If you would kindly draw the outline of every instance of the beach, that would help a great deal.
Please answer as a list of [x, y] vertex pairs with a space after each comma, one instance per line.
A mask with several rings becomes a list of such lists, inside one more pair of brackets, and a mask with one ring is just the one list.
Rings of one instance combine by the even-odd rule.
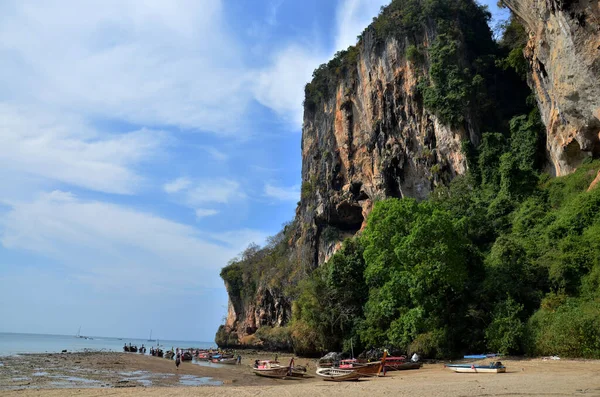
[[[588, 360], [502, 359], [507, 368], [506, 374], [456, 374], [444, 367], [442, 363], [426, 364], [418, 370], [388, 372], [386, 376], [352, 382], [336, 383], [323, 381], [316, 377], [299, 380], [280, 380], [258, 377], [253, 374], [250, 364], [256, 359], [273, 358], [273, 354], [252, 352], [243, 354], [243, 364], [239, 366], [184, 362], [178, 371], [173, 361], [160, 358], [124, 353], [91, 353], [35, 354], [0, 358], [0, 394], [7, 396], [172, 396], [214, 396], [318, 396], [353, 395], [462, 396], [567, 396], [573, 395], [600, 396], [600, 360]], [[297, 358], [296, 363], [309, 366], [308, 374], [314, 374], [316, 360]], [[283, 363], [290, 360], [290, 356], [280, 355], [279, 360]]]

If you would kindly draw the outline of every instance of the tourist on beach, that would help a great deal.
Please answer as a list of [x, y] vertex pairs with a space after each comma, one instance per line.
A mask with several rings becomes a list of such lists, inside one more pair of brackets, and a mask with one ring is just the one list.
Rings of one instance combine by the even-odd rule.
[[178, 352], [176, 356], [176, 360], [175, 360], [177, 371], [179, 368], [179, 366], [181, 362], [181, 354]]
[[237, 359], [237, 365], [241, 365], [241, 361], [242, 359], [241, 355], [238, 354]]

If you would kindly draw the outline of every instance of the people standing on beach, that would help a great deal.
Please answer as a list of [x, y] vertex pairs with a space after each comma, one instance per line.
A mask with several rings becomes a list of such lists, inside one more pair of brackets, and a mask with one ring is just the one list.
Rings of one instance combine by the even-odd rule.
[[176, 360], [175, 360], [177, 371], [179, 368], [179, 366], [181, 362], [181, 355], [178, 350], [176, 357]]
[[242, 358], [240, 354], [238, 354], [237, 357], [237, 365], [241, 365], [241, 362]]

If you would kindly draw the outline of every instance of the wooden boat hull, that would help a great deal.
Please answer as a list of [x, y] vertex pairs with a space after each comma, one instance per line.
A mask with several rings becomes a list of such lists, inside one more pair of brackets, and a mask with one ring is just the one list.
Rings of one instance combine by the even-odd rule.
[[360, 364], [355, 364], [352, 368], [352, 370], [354, 370], [363, 375], [370, 376], [376, 376], [379, 374], [381, 366], [381, 362], [374, 362], [370, 363]]
[[356, 370], [346, 370], [331, 368], [319, 368], [316, 372], [318, 376], [322, 377], [323, 380], [328, 381], [332, 381], [337, 382], [358, 380], [360, 378], [366, 376], [360, 373]]
[[277, 378], [283, 378], [287, 376], [292, 374], [289, 367], [278, 367], [276, 368], [254, 368], [255, 375], [264, 377]]
[[505, 373], [507, 369], [503, 368], [449, 368], [455, 372], [460, 373]]
[[422, 364], [417, 362], [418, 363], [410, 362], [405, 362], [403, 363], [387, 363], [385, 364], [386, 368], [386, 371], [393, 371], [406, 370], [417, 369], [421, 368]]
[[457, 373], [505, 373], [507, 369], [503, 366], [493, 367], [495, 366], [482, 366], [470, 365], [456, 364], [454, 365], [446, 365], [446, 367], [453, 371]]

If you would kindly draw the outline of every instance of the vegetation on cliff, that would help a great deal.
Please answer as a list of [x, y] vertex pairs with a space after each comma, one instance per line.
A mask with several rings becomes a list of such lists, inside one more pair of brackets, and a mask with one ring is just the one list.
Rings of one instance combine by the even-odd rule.
[[[378, 202], [370, 215], [364, 232], [350, 241], [304, 283], [301, 298], [296, 301], [292, 333], [298, 323], [302, 329], [319, 330], [312, 346], [302, 345], [305, 352], [342, 349], [352, 337], [355, 347], [388, 346], [408, 352], [417, 351], [429, 357], [448, 357], [470, 351], [494, 351], [504, 353], [542, 355], [556, 354], [581, 357], [600, 357], [600, 215], [600, 189], [586, 190], [600, 168], [600, 162], [596, 161], [582, 167], [573, 175], [552, 179], [531, 167], [535, 159], [524, 155], [520, 147], [510, 143], [522, 141], [520, 128], [506, 143], [496, 140], [499, 163], [479, 161], [478, 172], [483, 175], [499, 175], [495, 183], [478, 181], [470, 174], [456, 178], [449, 187], [437, 190], [430, 199], [419, 203], [412, 199], [390, 199]], [[350, 309], [354, 316], [348, 321], [342, 322], [344, 309], [349, 310], [347, 299], [331, 291], [347, 289], [357, 293], [356, 302], [366, 301], [364, 306]], [[330, 275], [338, 274], [340, 264], [353, 263], [353, 269], [364, 269], [363, 273], [342, 273], [344, 277]], [[482, 147], [476, 154], [481, 155], [492, 147]], [[532, 136], [539, 132], [535, 128], [527, 130]]]
[[[513, 18], [506, 25], [502, 41], [494, 42], [488, 26], [489, 12], [471, 0], [399, 0], [393, 1], [361, 36], [357, 45], [337, 54], [335, 58], [315, 71], [313, 81], [306, 86], [306, 111], [313, 112], [336, 91], [340, 76], [355, 73], [362, 42], [370, 34], [381, 44], [393, 36], [407, 40], [406, 55], [410, 62], [424, 64], [419, 90], [424, 106], [448, 125], [461, 125], [469, 121], [479, 123], [480, 139], [476, 146], [467, 140], [462, 147], [468, 162], [468, 172], [434, 191], [426, 201], [392, 198], [375, 203], [363, 232], [348, 240], [324, 265], [310, 272], [296, 264], [288, 238], [279, 239], [276, 260], [272, 260], [273, 244], [255, 252], [250, 260], [244, 256], [222, 270], [223, 279], [228, 283], [230, 296], [251, 297], [257, 282], [284, 286], [292, 304], [292, 316], [278, 332], [269, 327], [255, 335], [264, 345], [287, 342], [298, 354], [315, 354], [331, 350], [348, 350], [351, 342], [356, 349], [386, 346], [431, 357], [451, 357], [466, 352], [492, 351], [500, 353], [600, 357], [600, 189], [587, 190], [600, 168], [600, 161], [589, 161], [568, 177], [552, 178], [545, 173], [545, 133], [536, 104], [524, 82], [528, 66], [522, 57], [526, 33]], [[314, 194], [316, 181], [302, 185], [302, 201]], [[425, 30], [435, 39], [426, 48], [422, 43]]]

